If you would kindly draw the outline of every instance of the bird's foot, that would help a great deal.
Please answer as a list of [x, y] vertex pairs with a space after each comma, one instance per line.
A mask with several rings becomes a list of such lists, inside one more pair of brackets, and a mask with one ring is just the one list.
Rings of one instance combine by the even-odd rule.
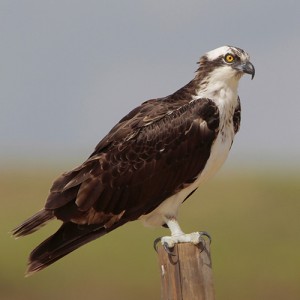
[[168, 236], [161, 237], [156, 239], [154, 242], [154, 248], [157, 252], [157, 245], [160, 241], [163, 246], [166, 252], [170, 255], [174, 255], [170, 249], [174, 248], [175, 244], [182, 243], [192, 243], [196, 245], [201, 243], [201, 244], [205, 243], [204, 236], [208, 238], [209, 242], [210, 243], [211, 243], [211, 239], [210, 235], [206, 232], [205, 231], [201, 231], [199, 232], [195, 232], [188, 234], [183, 234]]

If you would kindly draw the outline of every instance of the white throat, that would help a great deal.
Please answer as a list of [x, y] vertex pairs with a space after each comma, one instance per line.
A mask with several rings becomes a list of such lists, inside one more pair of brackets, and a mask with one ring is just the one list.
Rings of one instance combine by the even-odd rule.
[[[216, 70], [212, 72], [207, 80], [200, 84], [197, 94], [194, 99], [204, 98], [208, 98], [214, 101], [221, 111], [225, 107], [229, 108], [230, 107], [236, 107], [237, 103], [238, 94], [237, 90], [240, 77], [235, 74], [228, 74], [234, 71], [230, 69], [224, 66], [224, 68]], [[228, 80], [224, 80], [225, 77]]]

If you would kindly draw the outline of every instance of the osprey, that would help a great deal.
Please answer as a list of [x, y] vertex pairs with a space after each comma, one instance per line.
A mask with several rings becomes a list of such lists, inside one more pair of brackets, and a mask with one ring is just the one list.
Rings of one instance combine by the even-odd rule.
[[255, 71], [248, 54], [238, 47], [224, 46], [207, 53], [199, 59], [199, 67], [193, 80], [183, 87], [167, 97], [149, 100], [143, 103], [121, 119], [99, 143], [92, 154], [83, 164], [69, 172], [64, 173], [53, 183], [44, 208], [13, 230], [13, 236], [20, 237], [34, 232], [51, 219], [56, 218], [64, 222], [58, 230], [31, 252], [29, 259], [28, 274], [41, 270], [81, 246], [112, 231], [127, 222], [139, 219], [147, 226], [168, 226], [172, 235], [160, 238], [166, 249], [174, 247], [175, 243], [188, 242], [199, 243], [204, 232], [184, 234], [177, 222], [178, 207], [198, 188], [200, 184], [215, 174], [226, 159], [240, 125], [240, 101], [237, 91], [239, 80], [244, 73], [251, 74], [253, 79]]

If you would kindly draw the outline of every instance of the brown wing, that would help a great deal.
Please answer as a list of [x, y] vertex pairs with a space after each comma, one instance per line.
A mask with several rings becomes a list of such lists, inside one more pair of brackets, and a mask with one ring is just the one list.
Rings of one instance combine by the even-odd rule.
[[175, 108], [170, 105], [158, 103], [156, 108], [152, 100], [144, 107], [140, 107], [126, 117], [99, 143], [91, 157], [81, 166], [68, 173], [64, 174], [54, 182], [45, 208], [53, 210], [56, 216], [64, 221], [71, 221], [81, 224], [98, 224], [108, 227], [122, 219], [122, 222], [136, 219], [143, 214], [148, 213], [154, 209], [164, 200], [178, 191], [182, 185], [193, 182], [204, 167], [210, 153], [210, 149], [217, 133], [219, 123], [218, 109], [210, 99], [200, 99], [184, 105], [179, 108]]
[[240, 99], [238, 96], [238, 104], [234, 112], [233, 118], [233, 122], [235, 134], [239, 131], [241, 119], [241, 108]]
[[150, 100], [133, 111], [119, 122], [103, 140], [99, 143], [94, 152], [85, 163], [70, 172], [63, 174], [54, 182], [44, 209], [27, 220], [13, 231], [14, 236], [22, 236], [33, 232], [55, 216], [64, 221], [58, 231], [44, 241], [32, 251], [29, 258], [28, 269], [28, 274], [41, 270], [81, 246], [111, 231], [125, 223], [151, 211], [167, 198], [177, 192], [183, 184], [191, 184], [204, 167], [209, 156], [211, 146], [218, 132], [219, 122], [218, 109], [210, 99], [199, 99], [190, 103], [184, 99], [174, 104], [171, 97], [164, 100]]
[[[153, 99], [146, 101], [139, 106], [132, 110], [131, 112], [121, 119], [99, 143], [96, 147], [94, 152], [90, 155], [92, 156], [101, 152], [105, 152], [107, 147], [108, 148], [117, 143], [122, 142], [126, 140], [131, 139], [137, 134], [141, 128], [149, 125], [154, 122], [158, 121], [163, 118], [169, 113], [179, 108], [184, 105], [189, 103], [189, 100], [176, 101], [169, 101], [169, 97], [164, 100], [160, 99]], [[172, 100], [174, 99], [170, 98]]]

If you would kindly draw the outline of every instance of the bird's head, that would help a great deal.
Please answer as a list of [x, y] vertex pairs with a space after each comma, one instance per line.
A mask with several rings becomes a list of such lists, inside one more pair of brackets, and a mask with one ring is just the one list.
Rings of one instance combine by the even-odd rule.
[[210, 51], [200, 58], [199, 64], [200, 64], [199, 68], [197, 72], [199, 74], [212, 75], [224, 79], [239, 79], [244, 73], [252, 75], [253, 80], [255, 73], [255, 69], [253, 65], [250, 61], [249, 55], [243, 50], [239, 48], [231, 46], [224, 46]]

